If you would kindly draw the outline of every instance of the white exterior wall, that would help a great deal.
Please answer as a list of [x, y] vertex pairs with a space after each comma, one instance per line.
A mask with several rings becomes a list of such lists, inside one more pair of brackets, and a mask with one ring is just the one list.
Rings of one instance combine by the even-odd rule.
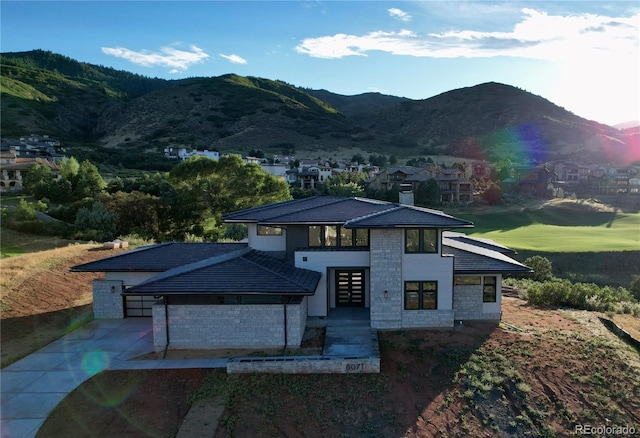
[[251, 223], [247, 224], [248, 234], [248, 244], [250, 248], [261, 251], [286, 251], [286, 229], [282, 228], [282, 236], [259, 236], [257, 233], [257, 224]]
[[[369, 268], [370, 253], [367, 251], [296, 251], [295, 256], [295, 267], [320, 272], [322, 276], [319, 282], [314, 295], [309, 298], [308, 311], [309, 316], [327, 316], [328, 310], [328, 268]], [[369, 292], [367, 289], [367, 301]]]
[[[454, 258], [437, 254], [404, 254], [404, 230], [399, 229], [371, 230], [371, 327], [383, 329], [408, 328], [452, 327], [454, 321], [453, 298], [453, 276]], [[404, 310], [404, 281], [438, 281], [438, 310]]]
[[403, 296], [404, 294], [404, 282], [409, 281], [438, 281], [438, 310], [453, 309], [453, 274], [454, 258], [451, 256], [442, 256], [438, 254], [403, 254], [402, 261], [402, 278]]
[[121, 281], [124, 287], [132, 286], [137, 285], [150, 278], [161, 273], [159, 272], [105, 272], [105, 279], [111, 281]]
[[[454, 258], [450, 256], [442, 256], [438, 254], [406, 254], [403, 250], [402, 265], [402, 328], [454, 327], [453, 295], [453, 278]], [[438, 281], [437, 310], [404, 310], [404, 281]]]
[[496, 275], [496, 303], [483, 303], [483, 309], [484, 319], [495, 319], [499, 320], [501, 316], [501, 304], [502, 292], [501, 294], [502, 276], [500, 275]]

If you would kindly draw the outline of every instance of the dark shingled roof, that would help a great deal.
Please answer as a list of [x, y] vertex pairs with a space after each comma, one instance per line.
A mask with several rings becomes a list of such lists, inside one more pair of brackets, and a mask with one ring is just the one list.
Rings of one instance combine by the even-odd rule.
[[262, 224], [280, 225], [293, 224], [343, 224], [349, 228], [380, 228], [403, 227], [454, 228], [474, 226], [471, 222], [455, 218], [440, 211], [364, 198], [313, 197], [280, 203], [271, 204], [225, 215], [223, 219], [227, 222], [256, 222]]
[[342, 224], [350, 219], [390, 208], [394, 205], [382, 201], [359, 198], [312, 197], [281, 203], [271, 204], [225, 215], [223, 219], [227, 222], [257, 222], [263, 224], [298, 224], [302, 223], [325, 224]]
[[507, 256], [499, 252], [451, 239], [443, 238], [443, 254], [450, 254], [454, 256], [454, 273], [459, 274], [500, 273], [522, 273], [531, 272], [530, 268]]
[[466, 243], [505, 254], [517, 254], [517, 251], [514, 250], [500, 244], [490, 239], [481, 238], [477, 238], [469, 236], [463, 233], [457, 233], [449, 231], [443, 231], [443, 238], [450, 239], [464, 243]]
[[162, 272], [188, 264], [248, 248], [246, 243], [225, 243], [221, 244], [203, 243], [166, 243], [141, 247], [134, 250], [103, 259], [71, 267], [71, 272]]
[[247, 250], [242, 252], [205, 260], [162, 273], [126, 290], [124, 295], [182, 295], [205, 294], [286, 295], [313, 295], [322, 274], [318, 272], [297, 268], [266, 253], [254, 250]]
[[347, 222], [345, 228], [384, 228], [407, 227], [442, 228], [450, 228], [473, 227], [473, 223], [468, 221], [456, 218], [437, 210], [411, 206], [395, 204], [393, 207], [384, 211], [364, 217], [356, 218]]

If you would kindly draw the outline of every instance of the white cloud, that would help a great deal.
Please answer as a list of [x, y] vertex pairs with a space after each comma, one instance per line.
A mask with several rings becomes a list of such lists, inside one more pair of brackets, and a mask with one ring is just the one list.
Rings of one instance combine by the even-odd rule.
[[110, 47], [101, 47], [103, 53], [127, 60], [135, 64], [147, 67], [167, 67], [171, 68], [170, 73], [179, 73], [186, 70], [193, 65], [201, 62], [210, 56], [203, 51], [203, 50], [194, 45], [190, 45], [188, 51], [169, 46], [162, 47], [159, 52], [152, 52], [145, 50], [139, 51], [135, 51], [122, 47], [108, 48]]
[[405, 22], [410, 21], [412, 17], [407, 13], [397, 8], [390, 8], [389, 10], [388, 8], [389, 15], [394, 18], [398, 19]]
[[295, 48], [297, 52], [320, 58], [341, 58], [347, 56], [365, 56], [368, 51], [381, 51], [397, 55], [439, 58], [508, 56], [539, 59], [589, 58], [593, 56], [638, 57], [638, 42], [640, 31], [640, 12], [631, 17], [612, 17], [590, 14], [561, 16], [548, 14], [532, 9], [523, 9], [521, 21], [505, 32], [489, 32], [466, 30], [455, 30], [439, 33], [419, 33], [407, 30], [396, 32], [375, 31], [362, 35], [339, 34], [305, 39]]
[[237, 55], [233, 54], [229, 55], [220, 54], [218, 55], [226, 59], [232, 63], [237, 64], [247, 64], [247, 61], [243, 58]]

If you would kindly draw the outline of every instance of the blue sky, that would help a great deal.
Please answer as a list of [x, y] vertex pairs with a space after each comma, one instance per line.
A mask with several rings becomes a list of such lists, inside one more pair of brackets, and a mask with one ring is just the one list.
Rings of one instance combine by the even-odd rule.
[[524, 1], [409, 1], [207, 1], [185, 2], [153, 1], [90, 1], [0, 1], [0, 49], [5, 52], [45, 49], [81, 61], [166, 79], [217, 76], [228, 73], [282, 80], [294, 85], [348, 95], [375, 92], [418, 99], [428, 98], [446, 91], [492, 81], [516, 86], [544, 97], [582, 117], [612, 125], [640, 118], [640, 3], [636, 1]]

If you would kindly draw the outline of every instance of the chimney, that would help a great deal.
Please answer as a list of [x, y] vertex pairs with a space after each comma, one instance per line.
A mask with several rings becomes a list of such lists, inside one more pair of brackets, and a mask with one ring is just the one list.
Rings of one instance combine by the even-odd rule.
[[399, 191], [399, 203], [405, 205], [414, 206], [414, 198], [413, 187], [411, 183], [401, 183]]

